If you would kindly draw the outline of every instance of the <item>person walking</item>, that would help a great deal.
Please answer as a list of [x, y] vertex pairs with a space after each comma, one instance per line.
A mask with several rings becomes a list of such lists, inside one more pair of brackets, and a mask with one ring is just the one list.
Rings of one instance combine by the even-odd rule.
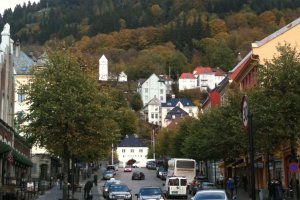
[[93, 182], [91, 181], [87, 181], [84, 187], [84, 199], [87, 200], [91, 200], [92, 198], [91, 190], [93, 186]]
[[94, 182], [95, 186], [97, 186], [98, 176], [97, 175], [97, 171], [95, 171], [94, 176]]
[[234, 180], [231, 178], [229, 178], [227, 182], [227, 189], [229, 190], [230, 194], [230, 199], [233, 199], [233, 192], [235, 187]]

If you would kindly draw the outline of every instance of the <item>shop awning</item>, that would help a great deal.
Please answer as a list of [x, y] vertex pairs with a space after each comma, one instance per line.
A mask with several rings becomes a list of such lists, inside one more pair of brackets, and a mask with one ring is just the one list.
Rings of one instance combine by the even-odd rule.
[[11, 150], [11, 147], [9, 145], [2, 141], [0, 141], [0, 154], [5, 153]]
[[12, 154], [15, 160], [16, 161], [27, 166], [31, 166], [33, 165], [30, 159], [29, 159], [25, 156], [21, 154], [14, 150], [13, 150]]

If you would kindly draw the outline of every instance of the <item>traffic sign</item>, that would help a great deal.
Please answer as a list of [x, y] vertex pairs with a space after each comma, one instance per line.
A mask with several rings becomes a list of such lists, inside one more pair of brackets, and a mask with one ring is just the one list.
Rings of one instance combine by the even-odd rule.
[[292, 162], [289, 164], [289, 168], [290, 172], [295, 173], [297, 173], [299, 170], [299, 166], [297, 162]]
[[249, 110], [248, 99], [246, 95], [244, 95], [242, 99], [242, 106], [241, 110], [243, 125], [245, 129], [248, 129], [249, 123], [248, 114], [249, 116]]

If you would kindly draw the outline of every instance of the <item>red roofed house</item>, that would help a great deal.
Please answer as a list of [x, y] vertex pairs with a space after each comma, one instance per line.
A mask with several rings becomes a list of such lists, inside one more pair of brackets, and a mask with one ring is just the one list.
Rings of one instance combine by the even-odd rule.
[[191, 73], [182, 73], [180, 77], [178, 82], [179, 86], [179, 91], [190, 89], [198, 88], [197, 87], [197, 80], [193, 74]]
[[197, 79], [197, 87], [198, 87], [202, 90], [206, 90], [210, 89], [211, 90], [215, 88], [217, 84], [218, 84], [223, 80], [226, 75], [226, 73], [220, 69], [216, 69], [209, 67], [196, 67], [193, 72], [193, 73]]

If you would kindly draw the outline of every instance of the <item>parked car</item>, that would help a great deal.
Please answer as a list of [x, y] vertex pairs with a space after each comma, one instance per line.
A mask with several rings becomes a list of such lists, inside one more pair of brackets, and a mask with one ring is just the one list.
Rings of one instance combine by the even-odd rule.
[[189, 188], [189, 193], [193, 195], [198, 191], [200, 190], [200, 186], [202, 182], [209, 182], [208, 178], [204, 176], [197, 176], [194, 180], [190, 187]]
[[162, 174], [160, 178], [162, 180], [166, 180], [167, 176], [168, 176], [168, 172], [167, 171], [163, 171], [165, 172], [162, 172]]
[[164, 196], [162, 191], [160, 187], [158, 187], [152, 186], [154, 187], [148, 186], [150, 187], [144, 187], [140, 188], [138, 193], [134, 195], [137, 197], [137, 200], [164, 200]]
[[161, 166], [157, 169], [156, 176], [159, 178], [161, 178], [162, 174], [163, 173], [168, 171], [162, 166]]
[[108, 188], [108, 200], [116, 200], [120, 199], [125, 200], [132, 200], [131, 190], [129, 189], [127, 185], [121, 184], [111, 184]]
[[110, 170], [107, 170], [103, 172], [102, 177], [103, 180], [108, 180], [114, 177], [114, 171]]
[[210, 182], [201, 182], [199, 186], [199, 190], [206, 190], [217, 189], [217, 188], [214, 183]]
[[138, 171], [134, 171], [132, 175], [132, 180], [144, 180], [145, 178], [145, 176], [143, 172]]
[[108, 194], [108, 189], [111, 184], [120, 184], [120, 181], [113, 178], [110, 178], [112, 179], [106, 181], [103, 186], [102, 194], [104, 198], [107, 198]]
[[124, 169], [124, 172], [132, 172], [132, 166], [128, 165], [126, 165]]
[[116, 166], [114, 165], [108, 165], [106, 168], [106, 170], [110, 170], [113, 171], [114, 175], [116, 175]]
[[193, 200], [204, 200], [208, 199], [221, 200], [228, 200], [228, 198], [225, 191], [223, 190], [200, 190], [202, 191], [198, 191], [195, 195], [195, 196], [190, 199]]

